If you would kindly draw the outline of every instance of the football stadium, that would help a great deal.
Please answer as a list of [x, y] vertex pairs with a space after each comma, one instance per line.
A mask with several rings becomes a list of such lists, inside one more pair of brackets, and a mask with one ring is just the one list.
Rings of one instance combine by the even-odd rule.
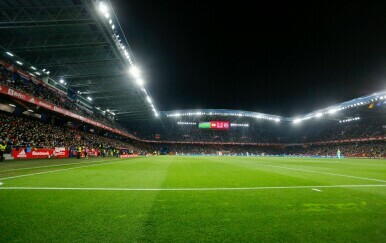
[[[162, 8], [160, 3], [144, 17], [126, 10], [142, 4], [115, 0], [36, 0], [24, 1], [2, 0], [0, 4], [0, 156], [0, 242], [386, 242], [386, 95], [385, 76], [378, 74], [384, 85], [372, 85], [369, 77], [361, 82], [333, 83], [303, 83], [288, 91], [296, 101], [288, 96], [277, 95], [267, 88], [256, 91], [254, 81], [237, 80], [233, 83], [217, 83], [210, 72], [205, 78], [193, 62], [187, 61], [195, 73], [184, 73], [180, 84], [168, 83], [162, 79], [163, 75], [171, 80], [178, 71], [178, 64], [163, 74], [166, 65], [156, 65], [156, 55], [138, 37], [147, 38], [156, 46], [163, 41], [157, 40], [167, 28], [152, 33], [149, 23], [172, 24], [155, 13], [161, 10], [176, 22], [183, 21], [175, 14], [181, 10], [176, 2]], [[179, 49], [178, 45], [170, 44], [182, 55], [200, 55], [202, 44]], [[215, 43], [225, 37], [211, 29], [210, 38], [200, 34], [194, 41], [208, 38]], [[370, 59], [382, 66], [386, 63], [384, 49], [374, 50], [380, 57]], [[197, 87], [198, 93], [191, 91], [193, 76], [203, 80]], [[331, 91], [342, 86], [342, 91], [321, 95], [324, 85]], [[165, 41], [180, 42], [179, 36], [165, 36]], [[168, 58], [159, 47], [158, 59], [167, 62]], [[226, 74], [226, 65], [218, 59], [213, 59]], [[362, 62], [340, 58], [343, 62], [358, 65]], [[347, 72], [360, 77], [359, 71], [346, 68]], [[148, 24], [138, 27], [138, 23], [148, 18]], [[344, 51], [333, 49], [339, 56]], [[297, 101], [297, 113], [292, 109]], [[198, 18], [205, 25], [209, 21]], [[292, 65], [288, 60], [282, 65]], [[365, 67], [375, 72], [375, 67]], [[194, 50], [187, 54], [186, 48]]]

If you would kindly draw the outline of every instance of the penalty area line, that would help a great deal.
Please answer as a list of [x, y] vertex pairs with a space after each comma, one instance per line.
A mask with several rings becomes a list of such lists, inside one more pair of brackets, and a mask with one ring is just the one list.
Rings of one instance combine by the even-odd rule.
[[332, 188], [350, 188], [373, 187], [386, 187], [386, 184], [367, 184], [363, 185], [332, 185], [310, 186], [275, 186], [253, 187], [227, 188], [226, 187], [214, 188], [82, 188], [72, 187], [74, 188], [66, 187], [0, 187], [0, 190], [62, 190], [95, 191], [224, 191], [247, 190], [258, 190], [281, 189], [301, 189]]

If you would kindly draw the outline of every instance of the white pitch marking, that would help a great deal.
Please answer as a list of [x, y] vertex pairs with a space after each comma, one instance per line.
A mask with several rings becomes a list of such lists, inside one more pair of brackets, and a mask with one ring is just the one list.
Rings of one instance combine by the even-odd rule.
[[0, 186], [3, 185], [2, 181], [1, 183], [0, 181]]
[[[108, 162], [104, 163], [100, 163], [91, 165], [81, 166], [69, 168], [56, 170], [40, 172], [36, 173], [27, 174], [15, 176], [10, 177], [0, 178], [0, 180], [5, 180], [12, 179], [29, 176], [44, 174], [55, 172], [65, 171], [79, 168], [83, 168], [102, 165], [109, 164], [111, 164], [119, 162], [123, 162], [127, 160], [119, 160], [121, 161]], [[107, 160], [102, 160], [105, 161]]]
[[242, 163], [254, 165], [259, 165], [269, 167], [285, 169], [290, 170], [300, 171], [307, 172], [324, 174], [336, 176], [359, 179], [373, 181], [382, 182], [386, 183], [386, 181], [384, 180], [369, 178], [364, 177], [360, 177], [348, 175], [333, 173], [326, 172], [320, 171], [307, 170], [295, 168], [279, 166], [270, 165], [257, 163], [240, 162], [238, 163]]
[[323, 191], [315, 188], [312, 188], [313, 191], [321, 192]]
[[369, 184], [365, 185], [333, 185], [327, 186], [329, 185], [323, 186], [281, 186], [259, 187], [252, 187], [230, 188], [77, 188], [55, 187], [0, 187], [0, 190], [69, 190], [92, 191], [220, 191], [243, 190], [256, 190], [279, 189], [305, 189], [318, 187], [319, 188], [343, 188], [376, 187], [386, 187], [386, 184]]
[[94, 160], [92, 161], [91, 161], [75, 163], [60, 164], [54, 165], [41, 166], [33, 167], [29, 167], [14, 169], [0, 171], [0, 173], [7, 172], [17, 171], [24, 170], [33, 169], [44, 168], [55, 167], [69, 165], [75, 165], [80, 164], [93, 163], [106, 161], [108, 160]]

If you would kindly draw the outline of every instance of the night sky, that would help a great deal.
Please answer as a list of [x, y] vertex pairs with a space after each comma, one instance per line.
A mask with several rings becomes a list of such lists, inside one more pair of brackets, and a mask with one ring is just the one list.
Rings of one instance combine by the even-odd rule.
[[307, 3], [290, 1], [274, 1], [258, 5], [256, 1], [233, 1], [229, 4], [222, 1], [183, 1], [111, 0], [115, 11], [135, 56], [137, 65], [142, 69], [144, 79], [158, 110], [210, 108], [247, 110], [287, 116], [295, 116], [386, 88], [386, 4], [381, 1], [348, 1], [344, 3], [335, 1], [311, 1]]

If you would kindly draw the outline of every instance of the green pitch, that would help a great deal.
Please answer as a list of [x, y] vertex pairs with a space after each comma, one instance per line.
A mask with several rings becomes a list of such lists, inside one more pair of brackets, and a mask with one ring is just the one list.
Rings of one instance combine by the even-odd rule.
[[19, 161], [8, 161], [0, 165], [0, 242], [210, 242], [386, 242], [386, 160], [279, 158], [226, 157], [185, 157], [159, 156], [154, 157], [127, 159], [114, 158]]

